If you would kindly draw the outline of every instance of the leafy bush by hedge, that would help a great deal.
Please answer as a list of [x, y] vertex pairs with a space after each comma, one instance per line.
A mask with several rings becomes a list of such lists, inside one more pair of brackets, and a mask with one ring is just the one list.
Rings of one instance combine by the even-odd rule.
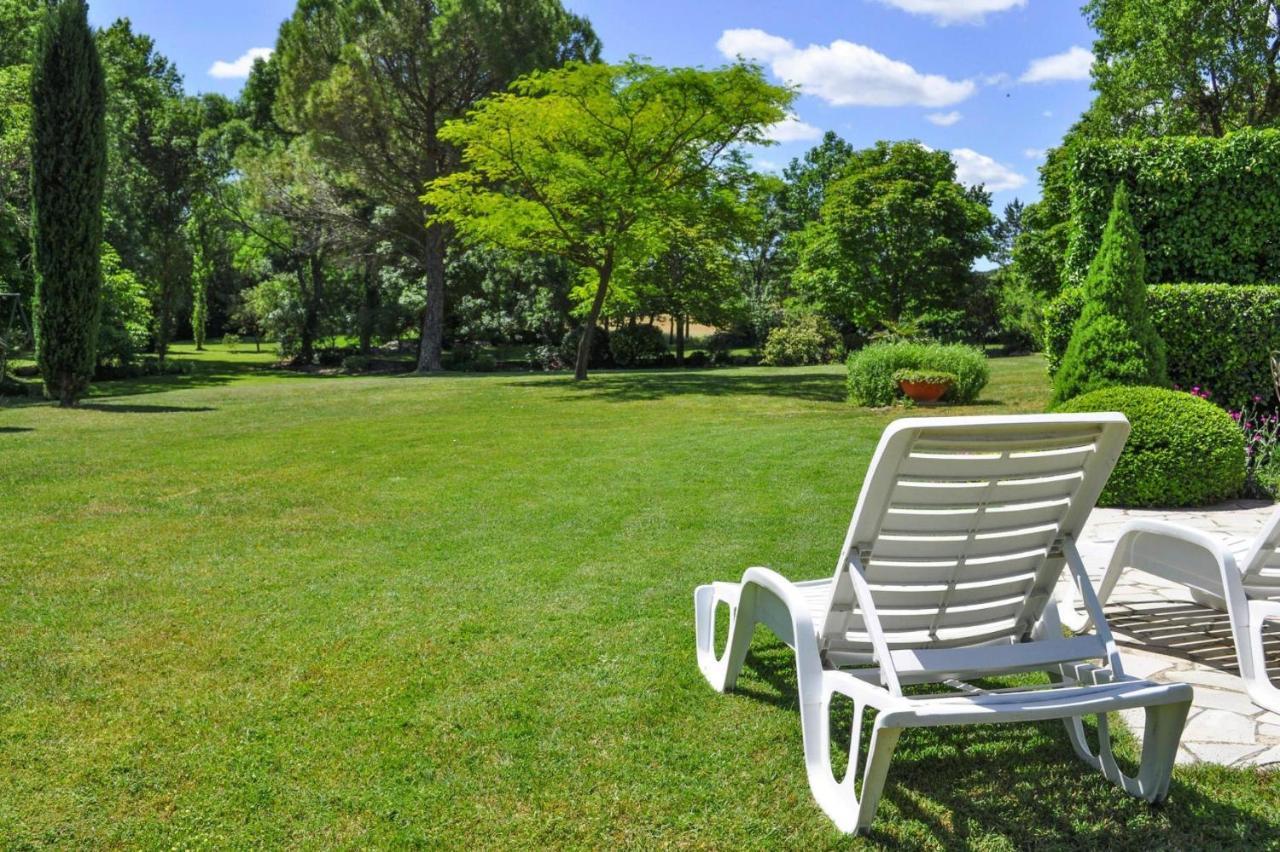
[[1055, 409], [1059, 412], [1121, 411], [1129, 420], [1133, 430], [1100, 500], [1100, 505], [1177, 507], [1209, 505], [1238, 495], [1245, 481], [1245, 445], [1243, 433], [1227, 413], [1210, 402], [1187, 393], [1152, 387], [1111, 387], [1080, 396]]
[[615, 329], [609, 339], [610, 352], [616, 365], [620, 367], [632, 367], [656, 362], [668, 353], [665, 336], [661, 329], [649, 324], [633, 326], [625, 326]]
[[815, 314], [801, 314], [793, 317], [788, 317], [784, 324], [775, 328], [770, 332], [764, 347], [761, 363], [768, 366], [797, 366], [836, 362], [845, 356], [843, 340], [828, 320]]
[[1165, 347], [1148, 315], [1145, 288], [1145, 263], [1129, 208], [1127, 191], [1123, 184], [1116, 189], [1111, 212], [1101, 246], [1091, 265], [1083, 289], [1084, 305], [1054, 379], [1053, 401], [1057, 403], [1103, 387], [1119, 385], [1167, 385]]
[[1280, 220], [1280, 130], [1242, 130], [1222, 138], [1188, 137], [1100, 141], [1080, 145], [1070, 170], [1071, 223], [1064, 272], [1064, 285], [1081, 283], [1099, 246], [1117, 183], [1129, 186], [1134, 216], [1148, 264], [1148, 280], [1244, 283], [1280, 280], [1280, 242], [1275, 235], [1275, 223]]
[[[1280, 350], [1280, 285], [1164, 284], [1147, 287], [1149, 313], [1165, 342], [1169, 381], [1181, 388], [1201, 387], [1210, 391], [1216, 403], [1237, 410], [1250, 403], [1255, 395], [1272, 398], [1269, 352]], [[1051, 373], [1057, 369], [1072, 327], [1081, 310], [1084, 298], [1078, 287], [1063, 291], [1045, 310], [1044, 343]]]
[[981, 350], [971, 346], [899, 341], [871, 345], [851, 355], [848, 360], [848, 388], [850, 401], [861, 406], [878, 407], [891, 405], [901, 394], [894, 376], [899, 370], [908, 369], [950, 373], [955, 376], [955, 381], [942, 400], [963, 404], [974, 401], [989, 379], [989, 368], [986, 357]]

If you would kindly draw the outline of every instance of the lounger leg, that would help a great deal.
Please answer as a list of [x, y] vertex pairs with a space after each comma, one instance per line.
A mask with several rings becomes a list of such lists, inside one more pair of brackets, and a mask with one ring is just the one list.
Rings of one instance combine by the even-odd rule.
[[[902, 729], [882, 726], [879, 717], [873, 725], [870, 740], [866, 748], [862, 748], [862, 723], [867, 706], [855, 699], [851, 721], [850, 745], [846, 769], [842, 778], [837, 778], [831, 764], [831, 700], [838, 691], [826, 685], [821, 701], [801, 704], [807, 773], [812, 791], [819, 805], [840, 830], [847, 833], [864, 833], [870, 830], [887, 778], [888, 772]], [[854, 786], [861, 770], [861, 791]]]
[[1089, 748], [1080, 716], [1064, 720], [1075, 752], [1085, 762], [1102, 773], [1108, 779], [1132, 795], [1154, 802], [1162, 801], [1167, 796], [1180, 738], [1190, 706], [1190, 701], [1145, 707], [1146, 722], [1138, 775], [1134, 778], [1124, 774], [1115, 760], [1107, 716], [1097, 716], [1099, 744], [1098, 754], [1094, 754]]
[[1280, 713], [1280, 690], [1272, 683], [1268, 670], [1264, 642], [1264, 631], [1268, 621], [1280, 622], [1280, 603], [1265, 601], [1249, 601], [1248, 606], [1249, 623], [1237, 632], [1237, 654], [1243, 679], [1250, 699], [1259, 706], [1275, 713]]
[[[737, 594], [729, 595], [725, 590], [714, 585], [705, 585], [695, 589], [695, 624], [698, 664], [705, 677], [715, 690], [722, 692], [732, 689], [740, 672], [750, 645], [755, 625], [754, 609], [755, 595], [751, 589], [745, 595], [740, 587], [735, 587]], [[719, 656], [714, 646], [716, 608], [721, 601], [729, 606], [730, 617], [726, 647]]]

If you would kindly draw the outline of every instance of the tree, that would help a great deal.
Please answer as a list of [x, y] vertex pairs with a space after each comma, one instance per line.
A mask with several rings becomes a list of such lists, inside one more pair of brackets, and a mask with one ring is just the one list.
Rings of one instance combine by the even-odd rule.
[[1012, 261], [1014, 245], [1024, 229], [1025, 205], [1017, 198], [1005, 205], [1002, 216], [993, 224], [991, 232], [993, 249], [989, 259], [999, 266], [1006, 266]]
[[1098, 118], [1110, 124], [1115, 135], [1221, 135], [1246, 126], [1274, 126], [1280, 118], [1280, 5], [1276, 0], [1091, 0], [1084, 7], [1085, 16], [1098, 33], [1093, 70]]
[[30, 191], [31, 60], [32, 50], [45, 4], [44, 0], [0, 0], [0, 32], [5, 35], [0, 41], [0, 290], [16, 291], [25, 299], [29, 299], [33, 291], [30, 264]]
[[795, 281], [803, 296], [827, 315], [869, 330], [886, 322], [896, 323], [929, 310], [956, 306], [969, 283], [972, 264], [991, 250], [989, 196], [981, 187], [967, 188], [957, 183], [955, 165], [947, 152], [931, 151], [914, 142], [878, 142], [875, 147], [853, 153], [842, 176], [829, 186], [819, 219], [808, 226], [800, 236], [799, 267]]
[[446, 296], [445, 267], [450, 234], [445, 221], [429, 217], [419, 198], [425, 184], [458, 168], [458, 155], [439, 130], [447, 120], [463, 116], [476, 101], [529, 71], [556, 66], [569, 59], [595, 61], [600, 44], [586, 21], [565, 11], [558, 0], [442, 0], [426, 3], [415, 0], [305, 0], [281, 31], [278, 47], [281, 83], [275, 112], [291, 129], [312, 135], [317, 154], [336, 170], [353, 174], [355, 183], [395, 214], [381, 218], [388, 235], [415, 262], [426, 283], [419, 371], [440, 371]]
[[75, 405], [92, 380], [100, 314], [101, 281], [102, 205], [106, 164], [105, 107], [106, 94], [103, 71], [83, 0], [63, 0], [48, 10], [39, 30], [32, 72], [32, 236], [36, 291], [35, 318], [38, 360], [47, 394], [55, 396], [63, 407]]
[[808, 223], [817, 219], [821, 212], [828, 188], [843, 172], [855, 153], [855, 148], [832, 131], [827, 131], [821, 142], [804, 154], [802, 158], [793, 159], [782, 173], [786, 183], [783, 205], [788, 221], [788, 231], [799, 231]]
[[1123, 183], [1115, 191], [1112, 208], [1098, 254], [1092, 263], [1084, 285], [1084, 306], [1054, 380], [1053, 405], [1091, 391], [1112, 385], [1144, 385], [1163, 386], [1168, 384], [1164, 344], [1148, 316], [1144, 258], [1138, 233], [1129, 209], [1128, 191]]
[[155, 51], [152, 38], [134, 32], [128, 19], [120, 19], [99, 35], [110, 92], [108, 119], [113, 152], [108, 190], [107, 240], [118, 250], [125, 266], [139, 273], [150, 288], [155, 318], [155, 349], [163, 361], [173, 336], [179, 307], [191, 288], [192, 252], [185, 230], [195, 198], [205, 189], [198, 144], [206, 112], [200, 99], [183, 95], [181, 76], [169, 60]]
[[618, 65], [571, 64], [559, 70], [533, 73], [515, 82], [509, 92], [485, 99], [463, 120], [450, 122], [440, 131], [443, 141], [458, 146], [470, 170], [434, 180], [423, 200], [434, 209], [433, 224], [455, 226], [464, 238], [523, 251], [560, 255], [588, 272], [587, 311], [576, 360], [575, 379], [586, 379], [592, 336], [617, 267], [656, 253], [671, 222], [696, 220], [697, 206], [722, 157], [736, 145], [766, 143], [764, 128], [782, 119], [794, 93], [766, 83], [758, 67], [737, 64], [710, 71], [684, 68], [664, 69], [633, 61]]

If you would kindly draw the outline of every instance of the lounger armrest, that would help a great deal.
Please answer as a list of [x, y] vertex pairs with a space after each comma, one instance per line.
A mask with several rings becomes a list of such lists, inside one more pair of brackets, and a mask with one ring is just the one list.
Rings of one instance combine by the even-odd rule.
[[[1106, 604], [1124, 570], [1132, 568], [1193, 589], [1198, 589], [1226, 599], [1229, 611], [1247, 612], [1247, 602], [1242, 583], [1242, 578], [1233, 554], [1217, 539], [1197, 529], [1169, 522], [1152, 519], [1140, 519], [1129, 522], [1122, 530], [1099, 588], [1098, 597], [1101, 603]], [[1093, 620], [1092, 614], [1078, 630], [1087, 629]]]

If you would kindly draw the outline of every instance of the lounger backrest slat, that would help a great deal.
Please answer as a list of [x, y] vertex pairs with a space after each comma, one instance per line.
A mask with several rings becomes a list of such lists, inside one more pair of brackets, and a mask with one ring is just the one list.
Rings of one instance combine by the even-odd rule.
[[827, 648], [857, 652], [867, 640], [865, 625], [849, 583], [840, 583], [840, 570], [862, 570], [888, 647], [906, 649], [1017, 641], [1039, 617], [1063, 567], [1062, 540], [1076, 537], [1097, 499], [1128, 434], [1128, 422], [1119, 414], [960, 418], [923, 418], [898, 421], [887, 429], [875, 454], [850, 526], [822, 633]]

